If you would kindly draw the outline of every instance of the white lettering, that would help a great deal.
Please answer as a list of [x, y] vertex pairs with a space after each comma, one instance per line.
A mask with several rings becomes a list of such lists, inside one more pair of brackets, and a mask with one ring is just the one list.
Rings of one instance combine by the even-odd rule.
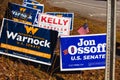
[[68, 48], [68, 53], [71, 55], [75, 55], [77, 52], [77, 47], [73, 45]]
[[87, 60], [94, 59], [104, 59], [106, 55], [107, 54], [100, 54], [98, 55], [87, 55], [83, 56], [83, 60]]
[[78, 46], [84, 46], [82, 45], [86, 46], [91, 45], [89, 46], [96, 45], [95, 42], [95, 40], [89, 40], [79, 39], [80, 41], [78, 44]]
[[12, 37], [13, 41], [15, 39], [18, 34], [19, 33], [15, 33], [15, 35], [12, 31], [10, 34], [8, 30], [7, 32], [7, 36], [8, 38]]
[[42, 41], [38, 39], [31, 38], [24, 36], [20, 35], [17, 33], [15, 33], [7, 31], [7, 35], [8, 39], [12, 38], [13, 40], [17, 39], [16, 40], [21, 42], [25, 42], [36, 45], [38, 46], [38, 45], [50, 48], [50, 42], [47, 41], [49, 40], [44, 40]]

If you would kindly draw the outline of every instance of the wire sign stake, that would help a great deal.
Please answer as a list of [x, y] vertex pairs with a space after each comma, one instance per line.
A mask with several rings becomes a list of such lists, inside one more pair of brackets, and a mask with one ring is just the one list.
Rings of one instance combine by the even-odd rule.
[[116, 48], [116, 0], [107, 0], [107, 46], [106, 53], [107, 51], [106, 56], [106, 61], [105, 76], [105, 80], [115, 80], [115, 62]]

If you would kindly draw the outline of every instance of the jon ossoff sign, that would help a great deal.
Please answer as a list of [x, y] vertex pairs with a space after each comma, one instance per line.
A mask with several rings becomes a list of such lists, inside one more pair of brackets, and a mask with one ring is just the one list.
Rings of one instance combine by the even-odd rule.
[[58, 33], [58, 32], [50, 30], [48, 30], [32, 26], [20, 23], [15, 22], [7, 19], [3, 19], [1, 35], [1, 40], [0, 53], [3, 54], [19, 58], [32, 61], [35, 62], [44, 64], [49, 65], [51, 65], [51, 61], [53, 54], [57, 39]]
[[100, 69], [105, 68], [105, 64], [106, 52], [106, 34], [94, 34], [96, 35], [91, 35], [79, 36], [81, 35], [77, 36], [61, 36], [60, 41], [60, 53], [61, 51], [60, 55], [61, 69], [63, 71], [78, 70], [85, 70], [96, 69]]

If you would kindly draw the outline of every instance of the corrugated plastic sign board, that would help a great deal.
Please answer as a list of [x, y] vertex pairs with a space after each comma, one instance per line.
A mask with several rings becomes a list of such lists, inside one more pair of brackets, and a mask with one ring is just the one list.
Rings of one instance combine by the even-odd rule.
[[26, 3], [26, 6], [32, 8], [40, 10], [39, 11], [39, 13], [43, 13], [44, 11], [44, 5], [42, 4], [38, 4]]
[[35, 21], [35, 19], [37, 16], [38, 11], [39, 10], [28, 7], [22, 6], [18, 4], [12, 3], [9, 2], [8, 5], [8, 9], [6, 10], [5, 17], [6, 18], [13, 20], [17, 22], [21, 22], [27, 24], [33, 25]]
[[61, 17], [59, 17], [55, 16], [42, 13], [39, 15], [38, 22], [38, 26], [42, 28], [54, 30], [59, 32], [58, 36], [59, 34], [59, 36], [64, 35], [70, 35], [70, 26], [71, 18]]
[[38, 26], [38, 18], [39, 14], [44, 12], [44, 5], [42, 4], [35, 4], [29, 3], [27, 2], [25, 6], [28, 7], [35, 9], [39, 10], [38, 11], [38, 12], [33, 25]]
[[71, 23], [70, 28], [71, 32], [73, 30], [74, 18], [74, 13], [69, 13], [71, 12], [67, 13], [69, 12], [45, 12], [48, 14], [56, 16], [65, 17], [71, 18]]
[[19, 58], [35, 62], [48, 65], [51, 65], [51, 60], [53, 56], [54, 51], [56, 44], [58, 33], [57, 31], [47, 30], [48, 29], [39, 28], [34, 26], [28, 25], [21, 23], [15, 22], [11, 20], [7, 19], [4, 18], [3, 20], [1, 32], [1, 39], [0, 39], [1, 41], [0, 54], [4, 54], [10, 56]]
[[66, 71], [83, 70], [100, 69], [104, 69], [105, 67], [106, 50], [106, 34], [94, 34], [90, 35], [83, 35], [65, 36], [61, 36], [60, 41], [60, 59], [61, 71]]
[[38, 4], [40, 4], [40, 3], [34, 0], [23, 0], [23, 4], [25, 7], [26, 3]]

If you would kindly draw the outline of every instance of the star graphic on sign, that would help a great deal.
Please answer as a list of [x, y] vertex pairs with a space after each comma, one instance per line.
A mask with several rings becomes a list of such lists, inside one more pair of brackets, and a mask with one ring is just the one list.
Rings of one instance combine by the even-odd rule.
[[67, 55], [68, 53], [68, 49], [64, 49], [66, 50], [63, 50], [64, 55]]

